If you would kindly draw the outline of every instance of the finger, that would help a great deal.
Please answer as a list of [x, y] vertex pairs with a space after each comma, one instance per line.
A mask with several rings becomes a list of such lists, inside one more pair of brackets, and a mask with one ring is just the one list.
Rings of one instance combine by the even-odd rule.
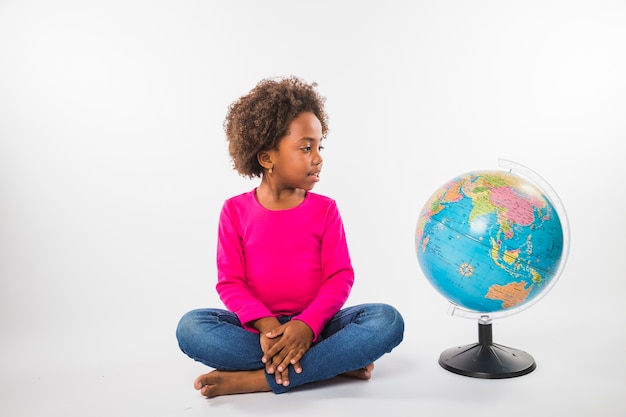
[[284, 326], [280, 326], [276, 328], [266, 333], [265, 332], [265, 336], [271, 339], [275, 338], [279, 336], [283, 335], [285, 327]]
[[285, 386], [288, 386], [290, 383], [289, 378], [289, 374], [287, 369], [284, 370], [284, 371], [276, 373], [276, 380], [277, 384]]
[[297, 362], [292, 363], [292, 365], [294, 369], [294, 371], [298, 374], [302, 373], [302, 367], [299, 361], [295, 361]]
[[285, 360], [276, 356], [270, 358], [266, 364], [265, 366], [267, 373], [272, 374], [283, 372], [287, 367], [287, 365], [285, 365]]
[[285, 356], [281, 350], [276, 355], [270, 356], [270, 354], [266, 354], [267, 358], [265, 362], [265, 366], [267, 373], [272, 374], [277, 372], [281, 372], [287, 367], [283, 364], [285, 361]]
[[288, 362], [287, 360], [286, 362], [285, 356], [282, 351], [280, 353], [272, 357], [269, 365], [273, 368], [275, 372], [282, 372], [287, 368]]
[[288, 368], [289, 364], [293, 366], [297, 373], [299, 373], [303, 370], [300, 364], [300, 361], [304, 355], [305, 351], [304, 349], [299, 349], [293, 353], [293, 351], [288, 353], [276, 368], [277, 370], [281, 371]]
[[288, 355], [287, 349], [282, 342], [278, 342], [267, 351], [264, 355], [266, 359], [265, 363], [270, 365], [276, 368], [287, 360], [287, 364], [292, 357]]
[[269, 361], [283, 350], [283, 348], [284, 348], [282, 344], [276, 344], [270, 348], [265, 352], [263, 357], [264, 357]]
[[280, 352], [284, 347], [282, 343], [279, 343], [281, 339], [269, 339], [262, 335], [262, 339], [270, 342], [266, 343], [262, 343], [262, 347], [263, 355], [261, 359], [262, 363], [266, 364], [266, 366], [272, 365], [271, 364], [274, 356]]
[[291, 356], [290, 363], [291, 364], [293, 365], [297, 363], [301, 360], [305, 353], [305, 351], [304, 349], [300, 349], [298, 352]]

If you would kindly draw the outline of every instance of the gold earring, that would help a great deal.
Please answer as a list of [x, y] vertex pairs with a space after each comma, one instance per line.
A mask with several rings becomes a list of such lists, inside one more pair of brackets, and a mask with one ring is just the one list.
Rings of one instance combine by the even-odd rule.
[[271, 174], [273, 173], [273, 167], [270, 167], [268, 172]]

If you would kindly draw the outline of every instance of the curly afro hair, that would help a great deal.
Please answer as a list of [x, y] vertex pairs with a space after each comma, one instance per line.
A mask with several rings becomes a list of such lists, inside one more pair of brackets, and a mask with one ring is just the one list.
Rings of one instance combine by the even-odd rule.
[[257, 154], [262, 151], [277, 149], [279, 140], [288, 134], [290, 124], [301, 112], [312, 112], [321, 122], [323, 138], [328, 134], [328, 118], [324, 108], [325, 98], [320, 96], [316, 91], [317, 83], [308, 84], [296, 77], [292, 76], [285, 78], [270, 78], [261, 80], [250, 92], [230, 105], [223, 126], [229, 146], [229, 152], [232, 159], [234, 169], [242, 176], [253, 178], [262, 176], [264, 170], [257, 160]]

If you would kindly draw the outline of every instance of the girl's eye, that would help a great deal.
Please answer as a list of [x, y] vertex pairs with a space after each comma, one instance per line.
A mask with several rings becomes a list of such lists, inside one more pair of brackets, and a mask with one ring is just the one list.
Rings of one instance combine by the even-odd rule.
[[[303, 151], [308, 153], [313, 151], [312, 150], [313, 148], [311, 146], [308, 146], [301, 148]], [[318, 151], [322, 152], [321, 151], [325, 148], [323, 146], [319, 146]]]

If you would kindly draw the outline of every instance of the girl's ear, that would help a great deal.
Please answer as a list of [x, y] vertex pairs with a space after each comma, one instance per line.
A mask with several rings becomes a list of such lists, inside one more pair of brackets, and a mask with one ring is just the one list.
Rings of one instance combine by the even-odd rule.
[[263, 168], [267, 169], [271, 169], [273, 166], [271, 155], [266, 151], [262, 151], [257, 154], [257, 159], [259, 163]]

